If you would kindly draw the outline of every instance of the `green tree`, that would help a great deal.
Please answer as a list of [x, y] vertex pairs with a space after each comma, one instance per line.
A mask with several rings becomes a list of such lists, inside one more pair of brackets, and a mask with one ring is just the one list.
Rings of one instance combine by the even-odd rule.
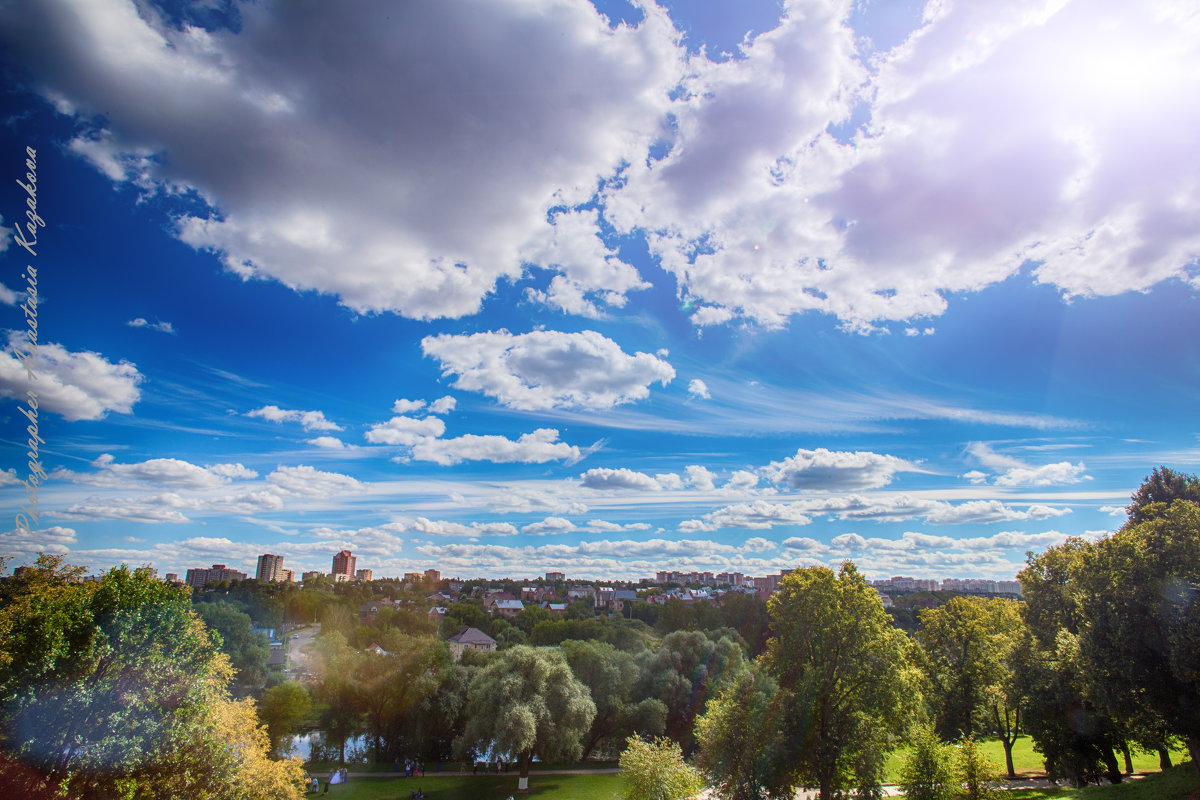
[[[1197, 476], [1178, 473], [1162, 465], [1153, 470], [1131, 497], [1131, 502], [1127, 509], [1130, 524], [1139, 524], [1160, 515], [1172, 503], [1177, 500], [1185, 500], [1200, 504], [1200, 480]], [[1162, 503], [1163, 507], [1151, 508]]]
[[899, 733], [919, 700], [916, 679], [910, 669], [906, 636], [893, 628], [876, 592], [848, 561], [837, 574], [825, 567], [802, 568], [786, 576], [768, 603], [774, 630], [762, 663], [778, 684], [782, 734], [778, 752], [791, 784], [818, 788], [821, 800], [828, 800], [855, 784], [861, 794], [872, 782], [869, 772], [879, 766], [867, 751], [886, 749], [888, 737]]
[[517, 759], [522, 790], [527, 788], [529, 768], [535, 755], [542, 761], [574, 761], [580, 757], [582, 739], [597, 712], [586, 687], [575, 678], [560, 651], [521, 645], [500, 652], [473, 677], [468, 690], [467, 725], [455, 748], [463, 758], [470, 753], [493, 751]]
[[1085, 555], [1078, 576], [1081, 614], [1088, 621], [1079, 634], [1079, 648], [1100, 705], [1115, 715], [1136, 715], [1140, 709], [1148, 709], [1165, 723], [1167, 730], [1184, 738], [1195, 765], [1200, 769], [1200, 507], [1193, 501], [1177, 500], [1168, 505], [1154, 506], [1143, 522], [1130, 524], [1099, 542]]
[[926, 668], [932, 689], [929, 693], [937, 733], [945, 739], [953, 740], [986, 731], [995, 732], [1003, 742], [1010, 777], [1015, 777], [1011, 750], [1020, 731], [1020, 701], [1012, 670], [1016, 649], [1024, 638], [1025, 628], [1018, 601], [1000, 598], [954, 597], [946, 605], [923, 611], [917, 637], [924, 651]]
[[699, 746], [697, 764], [719, 790], [721, 796], [734, 800], [788, 800], [795, 794], [781, 756], [778, 752], [781, 733], [781, 708], [775, 680], [756, 665], [736, 677], [709, 705], [704, 715], [696, 720], [696, 734]]
[[898, 784], [904, 791], [907, 800], [952, 800], [956, 794], [956, 776], [953, 763], [952, 748], [944, 744], [932, 727], [923, 725], [916, 727], [909, 739], [909, 748], [900, 767]]
[[300, 731], [301, 727], [312, 714], [312, 700], [309, 691], [300, 683], [293, 681], [286, 681], [266, 690], [258, 701], [258, 716], [267, 727], [272, 752], [279, 754], [286, 750], [283, 746], [287, 739]]
[[317, 704], [317, 725], [330, 740], [337, 743], [340, 763], [345, 763], [345, 743], [348, 738], [360, 732], [363, 727], [363, 714], [358, 704], [359, 688], [356, 678], [359, 654], [349, 647], [344, 636], [337, 630], [321, 635], [316, 641], [316, 658], [314, 664], [318, 678], [314, 693]]
[[704, 788], [704, 781], [700, 774], [685, 762], [678, 743], [663, 737], [648, 742], [632, 735], [626, 742], [626, 748], [622, 754], [619, 763], [624, 790], [623, 797], [627, 800], [694, 800]]
[[1035, 749], [1043, 755], [1047, 771], [1055, 778], [1069, 778], [1078, 786], [1097, 781], [1103, 774], [1115, 783], [1122, 779], [1114, 750], [1122, 744], [1120, 725], [1096, 703], [1093, 684], [1079, 654], [1079, 633], [1084, 623], [1079, 583], [1082, 567], [1095, 545], [1074, 536], [1040, 554], [1028, 554], [1026, 568], [1018, 575], [1026, 601], [1024, 612], [1029, 634], [1014, 655], [1014, 669], [1023, 699], [1024, 726], [1034, 740]]
[[596, 750], [614, 750], [631, 735], [653, 736], [662, 734], [666, 722], [667, 708], [663, 702], [655, 698], [646, 698], [637, 703], [633, 699], [633, 691], [640, 673], [637, 658], [604, 642], [585, 642], [569, 640], [562, 643], [562, 651], [573, 673], [588, 689], [596, 708], [596, 714], [584, 738], [581, 758], [585, 760]]
[[640, 698], [655, 698], [663, 702], [667, 709], [665, 732], [668, 737], [680, 743], [684, 753], [689, 756], [695, 749], [694, 720], [704, 711], [709, 699], [747, 667], [743, 649], [733, 638], [723, 636], [715, 641], [701, 631], [677, 631], [665, 637], [660, 648], [651, 656], [644, 669], [634, 695]]
[[221, 648], [229, 657], [234, 668], [237, 682], [246, 691], [252, 691], [262, 686], [266, 679], [269, 648], [266, 638], [260, 633], [253, 632], [251, 616], [238, 610], [232, 604], [223, 602], [204, 602], [194, 606], [208, 628], [218, 634]]

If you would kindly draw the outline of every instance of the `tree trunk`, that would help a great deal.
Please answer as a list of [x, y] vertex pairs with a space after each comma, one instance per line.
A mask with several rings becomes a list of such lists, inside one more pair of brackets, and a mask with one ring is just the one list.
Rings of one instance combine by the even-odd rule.
[[1016, 778], [1012, 753], [1014, 742], [1006, 738], [1002, 740], [1005, 756], [1006, 766], [1009, 778]]
[[1166, 770], [1172, 768], [1172, 763], [1169, 749], [1164, 746], [1160, 746], [1157, 750], [1159, 761], [1160, 770]]
[[1121, 747], [1125, 768], [1125, 775], [1133, 775], [1133, 767], [1130, 750], [1127, 743], [1121, 745]]
[[1200, 771], [1200, 736], [1189, 736], [1187, 739], [1187, 747], [1194, 767]]
[[1122, 775], [1116, 757], [1114, 749], [1110, 746], [1100, 748], [1101, 755], [1106, 771], [1106, 776], [1112, 784], [1118, 784], [1122, 782]]
[[519, 791], [528, 791], [528, 779], [530, 767], [532, 760], [532, 753], [528, 751], [518, 755], [519, 775]]

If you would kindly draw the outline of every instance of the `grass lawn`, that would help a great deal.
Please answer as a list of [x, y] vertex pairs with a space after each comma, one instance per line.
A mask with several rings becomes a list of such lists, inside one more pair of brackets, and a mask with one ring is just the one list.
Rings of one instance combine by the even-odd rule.
[[[1033, 750], [1032, 738], [1021, 735], [1014, 744], [1013, 749], [1014, 768], [1019, 776], [1026, 777], [1042, 776], [1045, 774], [1042, 756]], [[997, 738], [980, 739], [981, 750], [1003, 770], [1005, 766], [1003, 745]], [[1156, 772], [1160, 769], [1157, 753], [1145, 753], [1133, 752], [1132, 759], [1135, 772]], [[885, 767], [885, 783], [895, 783], [906, 749], [901, 747], [891, 753]], [[1177, 764], [1186, 757], [1186, 750], [1172, 751], [1172, 763]], [[1118, 763], [1123, 767], [1123, 757], [1118, 753]]]
[[[429, 774], [423, 778], [365, 777], [351, 778], [347, 784], [331, 786], [328, 795], [307, 795], [315, 800], [322, 797], [331, 800], [408, 800], [411, 791], [420, 788], [429, 800], [504, 800], [510, 796], [517, 796], [518, 775], [513, 774], [496, 776], [436, 776]], [[578, 775], [534, 775], [530, 776], [530, 790], [519, 796], [547, 800], [618, 800], [623, 785], [618, 774]]]
[[1081, 789], [1065, 788], [1016, 790], [1004, 792], [1002, 796], [1003, 800], [1200, 800], [1200, 774], [1190, 763], [1178, 766], [1164, 773], [1156, 774], [1110, 786], [1091, 786]]

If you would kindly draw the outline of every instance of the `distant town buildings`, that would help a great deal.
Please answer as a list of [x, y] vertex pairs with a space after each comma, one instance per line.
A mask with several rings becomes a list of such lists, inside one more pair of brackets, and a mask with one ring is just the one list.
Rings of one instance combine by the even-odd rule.
[[424, 573], [425, 579], [430, 583], [435, 585], [441, 581], [441, 573], [436, 569], [427, 569]]
[[307, 571], [302, 574], [302, 581], [309, 581], [315, 579], [324, 577], [324, 573], [315, 570], [313, 571]]
[[559, 572], [547, 572], [545, 575], [545, 581], [549, 583], [553, 583], [565, 581], [565, 573]]
[[355, 573], [356, 580], [366, 582], [371, 582], [373, 579], [373, 569], [358, 569]]
[[210, 569], [187, 569], [185, 583], [194, 588], [203, 588], [208, 582], [239, 581], [247, 579], [247, 574], [236, 570], [230, 569], [225, 564], [214, 564]]
[[280, 582], [285, 581], [283, 563], [285, 558], [281, 555], [263, 554], [258, 557], [256, 573], [256, 579], [261, 582]]
[[348, 580], [353, 579], [355, 572], [356, 559], [352, 554], [350, 550], [343, 550], [333, 556], [331, 575], [336, 582], [339, 575], [346, 576], [343, 580]]
[[948, 591], [979, 594], [1022, 596], [1022, 590], [1019, 581], [999, 581], [984, 579], [970, 579], [948, 578], [939, 581], [932, 579], [919, 579], [907, 576], [893, 576], [892, 578], [872, 581], [871, 585], [882, 592], [929, 591]]

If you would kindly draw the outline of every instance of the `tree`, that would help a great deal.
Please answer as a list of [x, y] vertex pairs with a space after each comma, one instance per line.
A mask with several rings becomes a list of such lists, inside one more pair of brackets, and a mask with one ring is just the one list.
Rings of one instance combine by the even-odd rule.
[[36, 570], [7, 589], [0, 617], [0, 745], [9, 756], [0, 783], [9, 784], [17, 774], [24, 785], [86, 800], [111, 797], [162, 798], [188, 796], [217, 799], [247, 796], [239, 784], [254, 774], [278, 789], [273, 797], [301, 797], [300, 767], [295, 762], [268, 762], [265, 732], [258, 727], [252, 705], [231, 700], [226, 689], [232, 675], [227, 657], [220, 653], [183, 591], [154, 579], [147, 570], [112, 569], [97, 582], [78, 582], [78, 571], [65, 566], [59, 557], [41, 557]]
[[596, 708], [596, 714], [583, 740], [582, 760], [586, 760], [593, 751], [608, 749], [614, 750], [631, 735], [650, 736], [663, 734], [668, 710], [663, 702], [655, 698], [647, 698], [639, 702], [633, 701], [633, 691], [640, 673], [637, 661], [631, 654], [623, 652], [605, 642], [584, 642], [569, 640], [562, 643], [562, 651], [573, 673], [588, 689]]
[[942, 742], [931, 726], [923, 725], [915, 728], [909, 739], [909, 748], [900, 767], [898, 782], [908, 800], [951, 800], [955, 795], [955, 774], [951, 748]]
[[527, 788], [529, 768], [535, 755], [542, 761], [573, 761], [580, 757], [582, 739], [597, 712], [586, 687], [576, 679], [559, 651], [521, 645], [499, 652], [472, 680], [468, 689], [466, 729], [455, 747], [461, 756], [491, 751], [517, 759], [521, 789]]
[[1168, 505], [1154, 505], [1141, 523], [1132, 522], [1098, 543], [1084, 557], [1078, 575], [1081, 613], [1087, 621], [1079, 636], [1080, 652], [1093, 681], [1098, 702], [1115, 715], [1135, 715], [1143, 708], [1151, 711], [1164, 722], [1167, 730], [1184, 738], [1195, 765], [1200, 769], [1200, 504], [1186, 500], [1176, 500]]
[[1012, 747], [1020, 731], [1020, 703], [1012, 672], [1014, 654], [1024, 634], [1024, 625], [1018, 601], [1000, 598], [954, 597], [946, 605], [921, 612], [921, 627], [917, 635], [925, 654], [924, 662], [932, 688], [929, 698], [934, 714], [935, 730], [942, 738], [952, 740], [993, 730], [1002, 739], [1010, 778], [1015, 776], [1012, 757]]
[[1074, 536], [1038, 555], [1027, 554], [1027, 567], [1018, 575], [1026, 601], [1024, 612], [1029, 634], [1014, 654], [1014, 666], [1024, 705], [1025, 727], [1034, 740], [1035, 749], [1043, 755], [1047, 770], [1053, 778], [1069, 777], [1078, 787], [1106, 775], [1114, 784], [1122, 780], [1114, 749], [1122, 744], [1120, 725], [1097, 704], [1089, 674], [1080, 658], [1079, 637], [1085, 618], [1081, 603], [1079, 579], [1085, 560], [1090, 559], [1094, 544]]
[[870, 776], [856, 774], [855, 765], [877, 768], [869, 758], [860, 758], [867, 749], [885, 749], [887, 736], [897, 734], [913, 710], [911, 702], [917, 698], [915, 677], [909, 673], [905, 635], [893, 628], [876, 592], [848, 561], [837, 574], [825, 567], [801, 568], [786, 576], [769, 602], [773, 635], [764, 658], [764, 666], [779, 684], [782, 734], [779, 756], [788, 766], [790, 783], [819, 788], [820, 800], [830, 800], [850, 784], [871, 784]]
[[663, 702], [667, 709], [665, 733], [668, 737], [680, 743], [685, 755], [690, 755], [695, 749], [694, 719], [704, 712], [708, 699], [748, 667], [741, 646], [730, 637], [723, 636], [715, 641], [701, 631], [677, 631], [667, 635], [658, 651], [651, 656], [639, 681], [635, 696], [655, 698]]
[[[1187, 500], [1200, 505], [1200, 480], [1197, 476], [1178, 473], [1162, 465], [1153, 470], [1131, 497], [1131, 502], [1127, 509], [1130, 524], [1140, 524], [1159, 515], [1176, 500]], [[1163, 504], [1165, 508], [1151, 508], [1158, 504]]]
[[317, 657], [315, 665], [318, 676], [315, 694], [318, 701], [317, 724], [326, 736], [337, 742], [340, 763], [345, 763], [345, 741], [362, 730], [364, 716], [356, 703], [358, 688], [355, 678], [358, 654], [347, 645], [345, 637], [338, 631], [328, 633], [322, 632], [316, 643]]
[[247, 690], [254, 690], [261, 687], [266, 679], [269, 648], [266, 638], [260, 633], [253, 632], [251, 617], [247, 614], [237, 610], [232, 604], [224, 602], [196, 603], [195, 608], [209, 629], [219, 634], [221, 650], [228, 655], [233, 666], [238, 683]]
[[709, 703], [706, 713], [696, 720], [696, 734], [699, 746], [697, 763], [719, 790], [720, 796], [735, 800], [789, 800], [794, 793], [777, 750], [781, 729], [777, 686], [773, 678], [756, 665], [741, 674]]
[[625, 786], [624, 796], [625, 800], [693, 800], [704, 789], [704, 780], [697, 771], [684, 762], [679, 744], [663, 737], [648, 742], [632, 735], [626, 742], [626, 748], [619, 760], [622, 780]]
[[267, 727], [270, 744], [272, 752], [280, 754], [287, 750], [283, 745], [288, 738], [298, 733], [302, 725], [312, 713], [312, 702], [310, 692], [301, 684], [294, 681], [285, 681], [265, 691], [259, 701], [258, 710], [259, 717]]

